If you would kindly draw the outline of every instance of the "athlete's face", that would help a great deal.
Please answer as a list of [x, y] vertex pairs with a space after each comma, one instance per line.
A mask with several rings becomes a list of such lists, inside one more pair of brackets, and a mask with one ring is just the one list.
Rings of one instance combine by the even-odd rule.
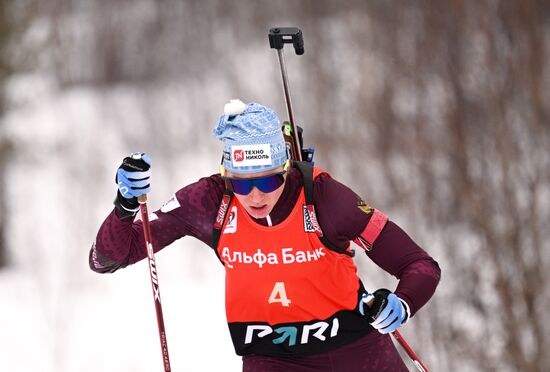
[[[284, 189], [284, 183], [272, 192], [263, 192], [255, 186], [252, 189], [249, 194], [243, 195], [236, 193], [234, 194], [241, 204], [250, 215], [255, 218], [265, 218], [273, 209]], [[276, 169], [252, 174], [234, 174], [230, 172], [227, 172], [226, 177], [246, 179], [263, 177], [279, 173], [283, 171], [283, 166]], [[286, 172], [283, 176], [286, 181]]]

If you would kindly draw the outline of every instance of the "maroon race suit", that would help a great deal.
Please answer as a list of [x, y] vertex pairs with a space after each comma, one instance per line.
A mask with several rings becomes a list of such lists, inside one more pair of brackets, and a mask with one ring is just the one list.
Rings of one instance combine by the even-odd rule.
[[[181, 189], [159, 210], [155, 211], [151, 219], [151, 228], [155, 253], [181, 237], [190, 235], [210, 245], [215, 219], [226, 187], [220, 175], [216, 174], [202, 179]], [[439, 265], [401, 229], [393, 221], [388, 221], [372, 247], [366, 254], [381, 268], [400, 280], [394, 292], [409, 305], [412, 317], [433, 295], [440, 278]], [[356, 369], [366, 371], [397, 371], [406, 370], [388, 336], [371, 330], [362, 338], [324, 354], [279, 358], [272, 358], [268, 356], [244, 355], [244, 370], [252, 372], [263, 370], [267, 371], [290, 370], [344, 371]], [[337, 247], [345, 250], [365, 229], [372, 215], [372, 210], [349, 188], [333, 179], [326, 173], [315, 178], [313, 192], [317, 218], [325, 236]], [[117, 210], [113, 209], [101, 226], [89, 254], [89, 263], [92, 270], [101, 273], [113, 272], [146, 257], [141, 221], [133, 222], [133, 218], [121, 218]], [[302, 176], [297, 169], [291, 167], [281, 196], [270, 215], [272, 226], [281, 223], [292, 211], [303, 188]], [[254, 219], [259, 224], [267, 226], [267, 219]]]

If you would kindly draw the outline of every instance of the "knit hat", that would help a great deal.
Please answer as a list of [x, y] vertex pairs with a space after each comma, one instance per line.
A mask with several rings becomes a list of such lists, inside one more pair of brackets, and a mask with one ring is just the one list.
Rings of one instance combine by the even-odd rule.
[[271, 170], [284, 165], [288, 158], [285, 142], [278, 117], [272, 109], [253, 102], [246, 104], [235, 98], [225, 105], [224, 114], [219, 119], [213, 131], [214, 136], [224, 142], [223, 159], [223, 165], [226, 170], [238, 174], [248, 174]]

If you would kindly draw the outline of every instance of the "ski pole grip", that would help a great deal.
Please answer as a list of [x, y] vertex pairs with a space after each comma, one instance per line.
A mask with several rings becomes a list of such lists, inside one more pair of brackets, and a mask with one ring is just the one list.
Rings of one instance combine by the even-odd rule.
[[298, 28], [294, 27], [278, 27], [270, 29], [268, 37], [269, 39], [270, 47], [277, 50], [283, 49], [285, 43], [292, 43], [294, 47], [296, 54], [300, 55], [304, 54], [304, 44], [302, 31]]
[[145, 204], [147, 201], [147, 194], [143, 194], [137, 197], [139, 205], [140, 204]]
[[370, 294], [367, 297], [365, 302], [369, 308], [373, 305], [375, 299], [374, 295]]

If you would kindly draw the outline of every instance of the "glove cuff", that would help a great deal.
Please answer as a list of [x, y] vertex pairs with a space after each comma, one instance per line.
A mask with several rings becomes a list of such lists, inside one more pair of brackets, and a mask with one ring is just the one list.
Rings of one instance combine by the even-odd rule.
[[411, 314], [409, 305], [408, 304], [406, 301], [397, 296], [398, 300], [400, 301], [404, 308], [406, 313], [404, 320], [401, 323], [401, 325], [403, 325], [407, 323], [410, 318], [410, 314]]
[[121, 191], [117, 191], [117, 196], [114, 202], [114, 204], [117, 209], [119, 213], [119, 217], [121, 220], [130, 218], [134, 218], [139, 210], [139, 203], [136, 197], [129, 199], [124, 198], [120, 192]]

